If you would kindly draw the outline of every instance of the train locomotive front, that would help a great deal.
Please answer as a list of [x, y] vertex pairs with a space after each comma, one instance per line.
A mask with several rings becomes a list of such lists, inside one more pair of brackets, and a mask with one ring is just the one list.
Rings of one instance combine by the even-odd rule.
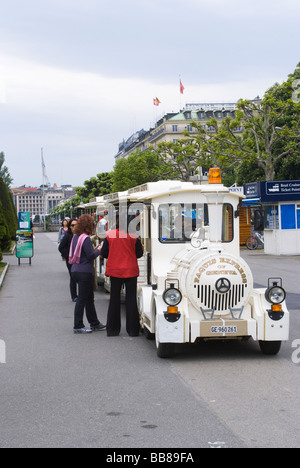
[[[202, 201], [200, 210], [199, 204], [187, 205], [180, 203], [184, 196], [190, 201], [194, 193], [185, 191], [179, 194], [153, 199], [152, 208], [152, 232], [158, 230], [158, 239], [152, 238], [150, 285], [140, 287], [139, 301], [142, 323], [147, 337], [155, 337], [159, 357], [168, 357], [172, 355], [177, 343], [194, 343], [200, 340], [247, 340], [251, 338], [259, 342], [262, 352], [268, 354], [276, 354], [280, 350], [281, 342], [288, 339], [289, 331], [289, 314], [285, 301], [285, 294], [280, 277], [268, 281], [268, 288], [254, 289], [253, 276], [247, 262], [240, 256], [239, 235], [239, 197], [229, 192], [229, 188], [220, 185], [198, 187], [195, 199]], [[193, 230], [184, 244], [176, 244], [174, 235], [169, 234], [169, 239], [163, 232], [162, 219], [166, 212], [166, 199], [170, 208], [184, 218], [188, 212], [190, 217], [197, 217], [197, 210], [202, 211], [203, 223]], [[168, 219], [176, 217], [173, 213]], [[167, 232], [172, 232], [171, 225]], [[175, 210], [176, 204], [180, 209]]]

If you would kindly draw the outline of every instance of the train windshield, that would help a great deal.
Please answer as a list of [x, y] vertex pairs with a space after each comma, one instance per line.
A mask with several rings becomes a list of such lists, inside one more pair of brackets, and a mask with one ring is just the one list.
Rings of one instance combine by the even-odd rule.
[[[159, 206], [159, 240], [163, 243], [181, 243], [190, 241], [192, 233], [199, 229], [209, 225], [208, 204], [178, 204], [164, 204]], [[222, 229], [222, 242], [231, 242], [233, 239], [233, 207], [228, 204], [223, 204]]]
[[164, 204], [159, 206], [159, 240], [163, 243], [185, 242], [190, 241], [191, 234], [197, 230], [209, 224], [208, 213], [208, 208], [207, 204]]

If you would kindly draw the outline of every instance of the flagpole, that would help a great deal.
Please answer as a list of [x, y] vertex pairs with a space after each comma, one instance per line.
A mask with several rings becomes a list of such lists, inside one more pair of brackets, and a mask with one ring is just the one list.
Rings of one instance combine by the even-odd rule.
[[41, 148], [41, 154], [42, 172], [42, 186], [43, 200], [44, 218], [44, 231], [46, 231], [46, 207], [45, 188], [45, 165], [43, 155], [43, 148]]

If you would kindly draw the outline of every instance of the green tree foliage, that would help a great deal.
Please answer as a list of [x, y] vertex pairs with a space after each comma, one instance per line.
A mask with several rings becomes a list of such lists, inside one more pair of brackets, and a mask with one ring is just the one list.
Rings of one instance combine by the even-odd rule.
[[113, 177], [113, 172], [98, 173], [96, 177], [91, 177], [90, 179], [85, 181], [83, 187], [76, 187], [76, 198], [74, 197], [73, 207], [74, 206], [74, 202], [78, 202], [78, 205], [82, 201], [86, 203], [92, 198], [102, 196], [111, 192], [112, 191]]
[[[75, 207], [83, 203], [87, 203], [93, 198], [101, 196], [112, 192], [112, 182], [113, 173], [104, 172], [104, 173], [97, 174], [97, 176], [85, 181], [83, 187], [76, 187], [76, 194], [71, 200], [67, 200], [64, 204], [57, 207], [51, 210], [51, 215], [63, 217], [68, 216], [70, 217], [76, 215]], [[72, 202], [72, 208], [70, 207]]]
[[2, 259], [2, 252], [6, 250], [9, 250], [10, 246], [11, 238], [7, 221], [4, 214], [3, 205], [1, 201], [0, 202], [0, 262]]
[[17, 229], [18, 225], [17, 215], [13, 201], [12, 196], [7, 186], [0, 176], [0, 201], [2, 202], [2, 206], [3, 214], [7, 224], [9, 232], [10, 239], [15, 239]]
[[10, 175], [8, 168], [4, 165], [5, 159], [5, 155], [2, 151], [0, 154], [0, 176], [8, 187], [10, 187], [13, 181], [13, 180]]
[[197, 174], [200, 166], [202, 165], [201, 154], [199, 150], [199, 145], [194, 141], [188, 138], [184, 138], [176, 141], [177, 142], [165, 142], [159, 143], [156, 152], [166, 168], [165, 173], [168, 178], [174, 179], [179, 179], [183, 181], [189, 181], [191, 177]]
[[[276, 84], [266, 92], [262, 100], [240, 100], [237, 105], [238, 109], [234, 118], [228, 117], [220, 121], [212, 117], [205, 128], [197, 122], [190, 123], [197, 131], [196, 135], [190, 134], [191, 141], [199, 149], [199, 158], [205, 165], [214, 164], [218, 165], [225, 169], [235, 167], [241, 174], [246, 166], [253, 167], [255, 178], [248, 173], [248, 181], [261, 176], [261, 180], [275, 180], [284, 175], [286, 179], [292, 170], [298, 170], [298, 161], [300, 154], [300, 104], [297, 99], [300, 88], [300, 63], [296, 70], [282, 85]], [[243, 128], [242, 135], [237, 129]], [[286, 172], [281, 170], [284, 165]]]
[[114, 169], [114, 180], [112, 188], [113, 192], [123, 191], [142, 184], [153, 181], [161, 180], [174, 177], [174, 169], [170, 169], [154, 151], [151, 148], [144, 152], [138, 150], [127, 158], [119, 159], [116, 163]]
[[10, 244], [12, 239], [15, 239], [16, 235], [16, 231], [18, 226], [17, 220], [17, 216], [11, 193], [10, 194], [9, 187], [12, 182], [12, 179], [6, 166], [4, 166], [5, 156], [2, 151], [0, 154], [0, 262], [3, 257], [2, 252], [10, 249]]

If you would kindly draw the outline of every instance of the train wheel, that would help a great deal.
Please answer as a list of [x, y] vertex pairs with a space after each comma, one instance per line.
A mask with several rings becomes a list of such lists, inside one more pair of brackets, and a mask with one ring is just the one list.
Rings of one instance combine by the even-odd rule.
[[163, 358], [171, 358], [174, 354], [174, 344], [172, 343], [158, 343], [157, 348], [157, 353], [158, 357]]
[[281, 341], [259, 341], [259, 345], [261, 350], [263, 354], [268, 355], [274, 355], [278, 354], [281, 348]]
[[150, 340], [154, 340], [155, 338], [155, 334], [151, 333], [148, 328], [147, 329], [144, 325], [143, 332], [144, 330], [144, 334], [146, 338], [146, 339]]

